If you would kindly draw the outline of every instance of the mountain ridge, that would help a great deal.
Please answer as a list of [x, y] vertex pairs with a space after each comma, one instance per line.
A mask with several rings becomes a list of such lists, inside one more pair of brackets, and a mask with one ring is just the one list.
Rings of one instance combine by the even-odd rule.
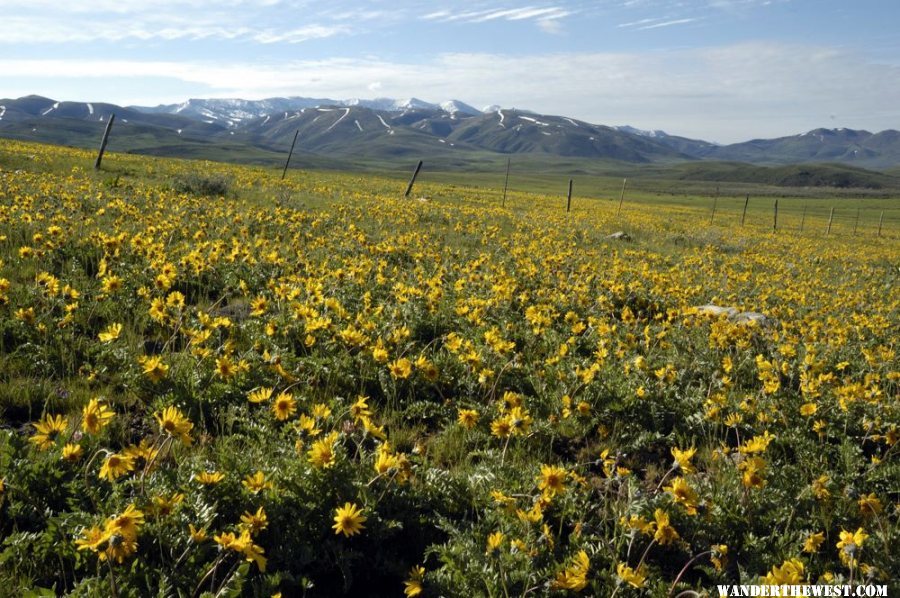
[[179, 138], [199, 143], [238, 143], [271, 150], [289, 144], [295, 131], [301, 131], [300, 151], [326, 155], [386, 157], [416, 154], [484, 152], [614, 160], [632, 163], [683, 162], [710, 160], [742, 162], [759, 165], [781, 165], [823, 162], [882, 169], [900, 167], [900, 132], [891, 129], [875, 133], [863, 130], [817, 128], [802, 134], [769, 139], [756, 139], [725, 145], [670, 134], [660, 130], [643, 130], [628, 125], [606, 126], [564, 116], [544, 115], [524, 110], [491, 106], [482, 111], [455, 99], [432, 103], [414, 97], [400, 100], [388, 98], [338, 100], [297, 96], [259, 100], [194, 98], [178, 104], [124, 107], [102, 102], [68, 102], [32, 95], [16, 99], [0, 99], [0, 135], [54, 140], [54, 128], [66, 132], [66, 139], [78, 140], [88, 134], [85, 124], [102, 122], [108, 113], [117, 113], [117, 122], [142, 128], [143, 134], [177, 144]]

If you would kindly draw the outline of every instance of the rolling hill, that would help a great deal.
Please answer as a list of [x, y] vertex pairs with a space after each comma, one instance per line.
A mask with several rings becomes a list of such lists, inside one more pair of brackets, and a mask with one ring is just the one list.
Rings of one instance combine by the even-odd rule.
[[886, 168], [900, 164], [900, 132], [892, 129], [873, 134], [867, 131], [840, 128], [836, 129], [819, 128], [802, 134], [774, 139], [760, 139], [724, 146], [710, 148], [708, 152], [697, 153], [697, 157], [758, 163], [779, 164], [788, 164], [800, 162], [836, 162], [874, 168]]

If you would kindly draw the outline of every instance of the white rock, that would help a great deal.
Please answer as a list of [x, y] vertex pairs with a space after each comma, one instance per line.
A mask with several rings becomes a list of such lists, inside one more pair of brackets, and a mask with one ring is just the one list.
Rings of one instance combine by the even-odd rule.
[[762, 327], [765, 327], [773, 323], [772, 320], [762, 313], [754, 312], [741, 312], [730, 318], [736, 323], [758, 325]]
[[723, 307], [711, 304], [709, 304], [697, 307], [697, 313], [702, 315], [717, 316], [726, 315], [729, 319], [733, 318], [738, 314], [738, 310], [733, 307]]
[[731, 321], [737, 324], [751, 325], [765, 327], [774, 325], [774, 320], [762, 313], [749, 311], [743, 313], [734, 307], [724, 307], [711, 304], [696, 307], [696, 313], [709, 316], [718, 317], [724, 316]]

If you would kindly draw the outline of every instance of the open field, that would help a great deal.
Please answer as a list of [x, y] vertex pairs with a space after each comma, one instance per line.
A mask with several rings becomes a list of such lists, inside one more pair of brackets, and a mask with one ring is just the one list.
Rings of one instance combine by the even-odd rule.
[[[713, 217], [714, 184], [633, 181], [618, 215], [622, 177], [604, 173], [576, 177], [572, 211], [565, 213], [565, 176], [515, 174], [504, 206], [501, 173], [424, 172], [410, 199], [402, 198], [406, 175], [293, 170], [280, 182], [281, 169], [108, 154], [101, 172], [92, 171], [93, 152], [0, 140], [0, 587], [17, 595], [37, 587], [79, 596], [523, 595], [667, 596], [689, 589], [713, 594], [716, 583], [879, 583], [896, 592], [900, 560], [900, 362], [900, 201], [889, 193], [814, 191], [722, 183]], [[697, 308], [708, 304], [736, 309], [731, 316]], [[740, 221], [746, 192], [752, 195], [744, 225]], [[837, 208], [830, 235], [824, 234], [831, 209]]]

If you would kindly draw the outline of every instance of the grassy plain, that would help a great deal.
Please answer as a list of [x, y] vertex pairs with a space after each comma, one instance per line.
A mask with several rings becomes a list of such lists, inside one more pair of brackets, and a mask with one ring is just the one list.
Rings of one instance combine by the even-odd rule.
[[[896, 590], [900, 533], [900, 462], [897, 458], [900, 380], [896, 340], [900, 335], [900, 218], [896, 200], [873, 193], [801, 192], [754, 186], [745, 226], [739, 219], [747, 187], [724, 189], [712, 219], [712, 189], [636, 180], [617, 216], [621, 177], [578, 176], [571, 213], [565, 213], [565, 177], [514, 174], [505, 206], [501, 205], [502, 173], [425, 172], [410, 199], [402, 198], [406, 177], [302, 170], [280, 181], [280, 169], [109, 154], [100, 173], [91, 170], [92, 152], [0, 140], [0, 582], [16, 594], [39, 587], [79, 596], [464, 595], [588, 595], [663, 596], [689, 589], [712, 593], [716, 583], [886, 583]], [[703, 312], [707, 303], [764, 315], [759, 322]], [[210, 181], [226, 190], [219, 198], [194, 192]], [[823, 220], [834, 206], [840, 213], [829, 236]], [[779, 230], [772, 231], [772, 208], [779, 200]], [[880, 238], [874, 229], [882, 209], [886, 214]], [[631, 240], [607, 238], [621, 229]]]

